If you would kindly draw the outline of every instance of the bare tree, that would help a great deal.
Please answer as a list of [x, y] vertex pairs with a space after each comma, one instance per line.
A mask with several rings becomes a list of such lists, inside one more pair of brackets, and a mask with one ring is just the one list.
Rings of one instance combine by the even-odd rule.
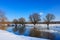
[[14, 19], [13, 22], [15, 25], [14, 31], [17, 31], [17, 24], [18, 20], [16, 19]]
[[49, 23], [56, 18], [55, 17], [53, 14], [48, 13], [45, 17], [44, 20], [46, 23], [47, 21], [47, 29], [49, 29]]
[[20, 26], [18, 30], [20, 33], [21, 34], [23, 34], [25, 30], [25, 18], [21, 17], [20, 19], [19, 17], [19, 23], [23, 25], [21, 26]]
[[20, 24], [22, 24], [22, 26], [25, 26], [25, 18], [22, 17], [20, 18], [19, 19]]
[[40, 37], [40, 31], [35, 27], [35, 23], [36, 24], [41, 21], [40, 17], [42, 17], [37, 13], [35, 13], [29, 16], [30, 22], [34, 24], [34, 28], [30, 30], [30, 32], [29, 36], [36, 37]]
[[[3, 23], [7, 21], [7, 17], [5, 16], [5, 12], [4, 12], [0, 10], [0, 22], [1, 22]], [[5, 24], [0, 24], [1, 28], [1, 29], [5, 29]]]
[[40, 16], [38, 13], [35, 13], [29, 16], [30, 22], [34, 24], [34, 25], [40, 21], [41, 21]]
[[0, 10], [0, 22], [3, 22], [7, 21], [7, 17], [6, 17], [4, 12]]

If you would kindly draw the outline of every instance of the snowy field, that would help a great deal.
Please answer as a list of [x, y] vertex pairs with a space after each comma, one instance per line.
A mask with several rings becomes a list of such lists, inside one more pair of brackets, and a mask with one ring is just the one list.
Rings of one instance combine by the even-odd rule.
[[0, 30], [0, 40], [47, 40], [49, 39], [37, 38], [31, 37], [20, 35], [19, 36], [12, 33], [6, 32], [8, 31]]

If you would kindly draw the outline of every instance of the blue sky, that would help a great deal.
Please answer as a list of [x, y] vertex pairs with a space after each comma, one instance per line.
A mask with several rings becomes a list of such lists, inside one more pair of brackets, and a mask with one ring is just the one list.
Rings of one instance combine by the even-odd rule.
[[41, 12], [42, 16], [42, 20], [47, 13], [51, 13], [55, 15], [56, 17], [55, 21], [56, 19], [57, 21], [60, 20], [60, 0], [0, 0], [0, 10], [3, 10], [5, 13], [9, 21], [10, 20], [11, 21], [16, 18], [17, 19], [21, 17], [27, 18], [25, 19], [28, 20], [30, 14], [35, 13], [35, 12], [40, 14]]

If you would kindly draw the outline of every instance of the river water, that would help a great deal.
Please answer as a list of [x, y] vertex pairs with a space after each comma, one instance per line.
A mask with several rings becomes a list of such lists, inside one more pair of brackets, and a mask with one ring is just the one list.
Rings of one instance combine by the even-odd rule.
[[[55, 36], [54, 40], [60, 40], [60, 26], [56, 26], [54, 27], [50, 27], [49, 31], [50, 30], [53, 30], [58, 32], [54, 32], [51, 34], [55, 35]], [[32, 27], [26, 27], [26, 29], [24, 33], [21, 35], [27, 36], [29, 36], [30, 30]], [[20, 35], [20, 33], [18, 32], [19, 31], [13, 32], [13, 28], [15, 27], [8, 27], [7, 30], [8, 31], [17, 35]]]

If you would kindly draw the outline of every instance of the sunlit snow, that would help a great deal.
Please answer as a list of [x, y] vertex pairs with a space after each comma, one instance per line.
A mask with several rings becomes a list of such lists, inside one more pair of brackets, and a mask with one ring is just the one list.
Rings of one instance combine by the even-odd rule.
[[9, 32], [2, 30], [0, 30], [0, 40], [47, 40], [49, 39], [37, 38], [31, 37], [20, 35], [19, 36]]

